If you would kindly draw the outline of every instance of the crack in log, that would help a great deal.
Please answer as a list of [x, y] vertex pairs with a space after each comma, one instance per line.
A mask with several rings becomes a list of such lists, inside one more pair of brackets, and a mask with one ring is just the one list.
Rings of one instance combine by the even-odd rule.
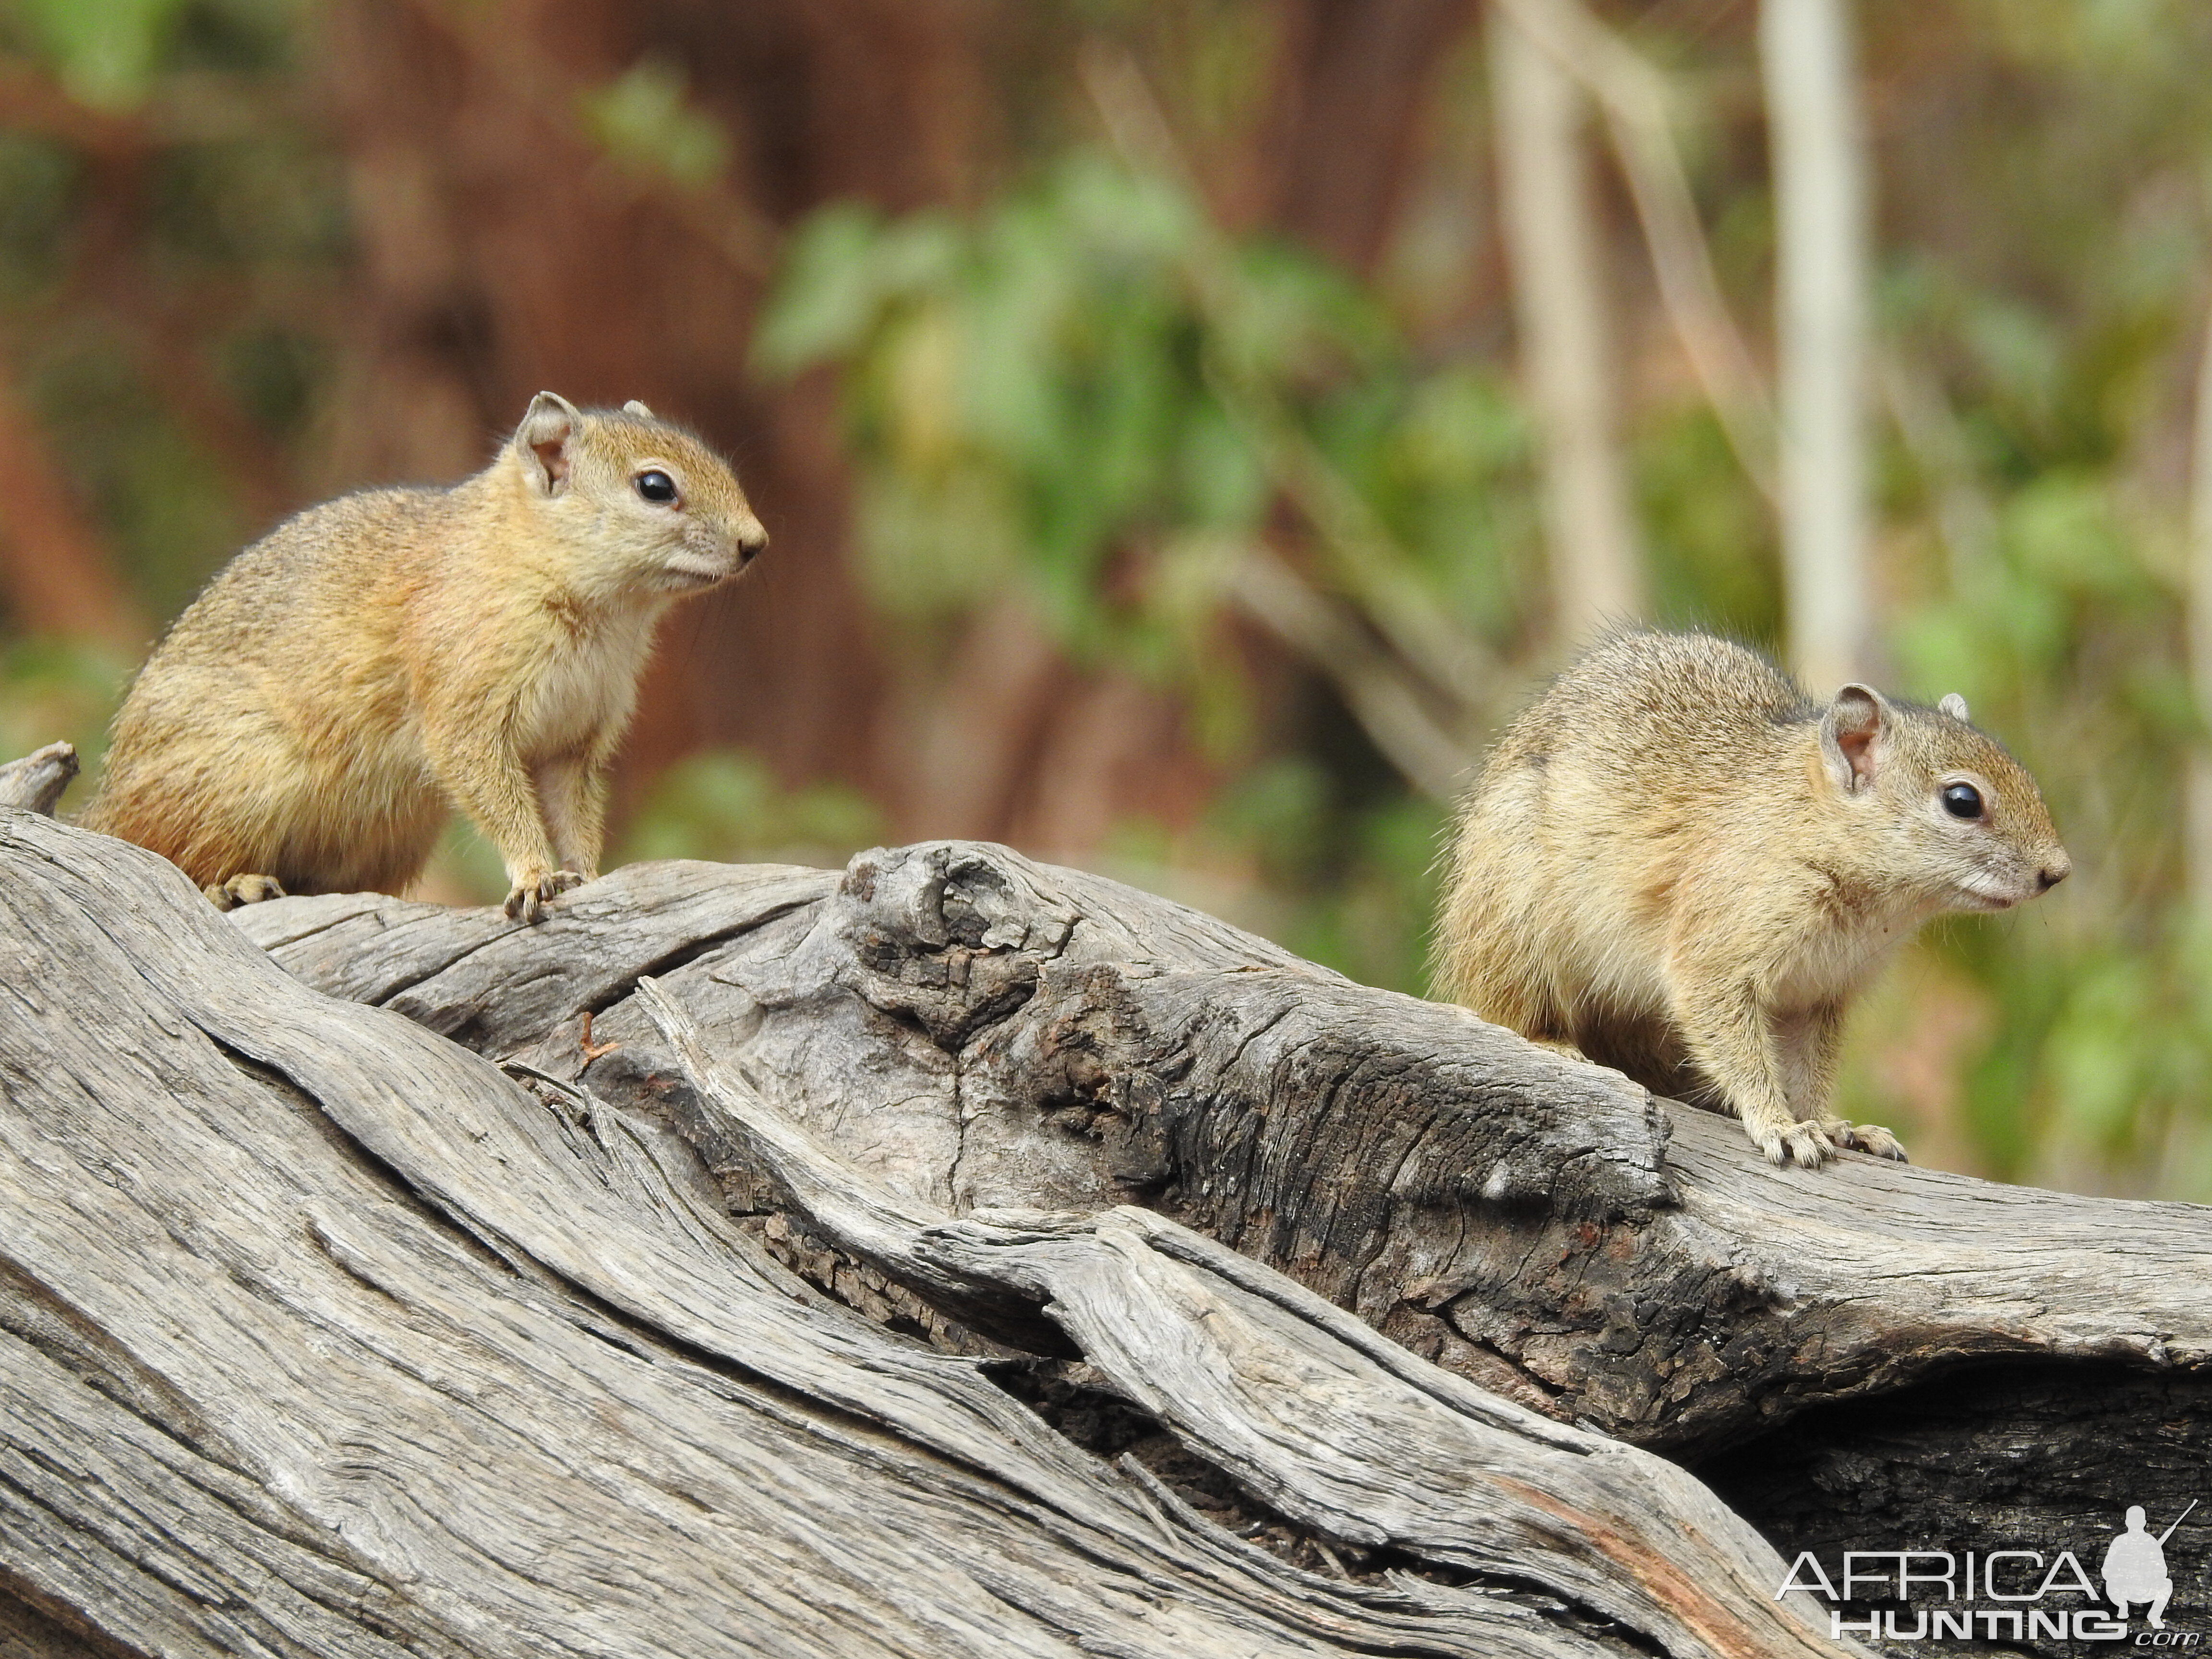
[[1135, 1464], [1164, 1496], [1189, 1509], [1193, 1519], [1258, 1546], [1300, 1571], [1358, 1584], [1385, 1585], [1400, 1577], [1480, 1593], [1493, 1601], [1562, 1620], [1588, 1634], [1608, 1636], [1648, 1655], [1664, 1651], [1631, 1627], [1573, 1607], [1528, 1578], [1444, 1565], [1402, 1549], [1331, 1536], [1278, 1510], [1228, 1469], [1191, 1449], [1161, 1421], [1111, 1389], [1092, 1366], [1064, 1361], [1036, 1360], [992, 1369], [992, 1378], [1069, 1440], [1103, 1459]]
[[[2033, 1366], [2012, 1359], [1966, 1364], [1875, 1401], [1846, 1401], [1814, 1408], [1785, 1431], [1765, 1435], [1703, 1461], [1698, 1471], [1790, 1557], [1808, 1548], [1829, 1564], [1872, 1535], [1907, 1537], [1952, 1553], [2032, 1550], [2051, 1560], [2069, 1549], [2094, 1573], [2106, 1542], [2121, 1526], [2118, 1502], [2143, 1502], [2170, 1522], [2185, 1498], [2160, 1511], [2159, 1492], [2197, 1489], [2212, 1455], [2212, 1382], [2199, 1375], [2148, 1372], [2093, 1360]], [[2212, 1524], [2201, 1506], [2177, 1527], [2167, 1552], [2178, 1607], [2202, 1607], [2212, 1589]], [[2078, 1645], [2031, 1635], [2010, 1645], [2057, 1659], [2079, 1652]], [[1844, 1616], [1862, 1624], [1869, 1613], [1904, 1609], [1897, 1601], [1853, 1598]], [[1990, 1493], [1987, 1504], [1962, 1509], [1955, 1495], [1969, 1481]]]

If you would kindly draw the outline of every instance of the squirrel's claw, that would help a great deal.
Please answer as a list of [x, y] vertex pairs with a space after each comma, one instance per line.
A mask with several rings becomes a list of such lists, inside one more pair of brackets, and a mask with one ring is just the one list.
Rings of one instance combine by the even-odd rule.
[[221, 883], [206, 884], [203, 889], [204, 895], [219, 909], [228, 911], [243, 905], [287, 896], [285, 890], [273, 877], [257, 873], [240, 873]]
[[1779, 1167], [1817, 1168], [1835, 1157], [1839, 1149], [1849, 1148], [1899, 1162], [1910, 1162], [1901, 1144], [1889, 1130], [1876, 1125], [1855, 1125], [1840, 1118], [1826, 1117], [1820, 1120], [1768, 1125], [1747, 1124], [1747, 1132], [1771, 1163]]
[[532, 925], [544, 919], [547, 904], [557, 895], [583, 884], [586, 878], [574, 871], [558, 870], [519, 878], [507, 897], [503, 908], [505, 916]]
[[1779, 1167], [1817, 1168], [1835, 1156], [1835, 1146], [1820, 1123], [1801, 1121], [1773, 1126], [1747, 1124], [1747, 1131], [1770, 1162]]
[[1856, 1149], [1875, 1156], [1902, 1163], [1910, 1163], [1905, 1148], [1892, 1132], [1880, 1126], [1869, 1124], [1855, 1125], [1840, 1119], [1822, 1119], [1819, 1126], [1836, 1145]]

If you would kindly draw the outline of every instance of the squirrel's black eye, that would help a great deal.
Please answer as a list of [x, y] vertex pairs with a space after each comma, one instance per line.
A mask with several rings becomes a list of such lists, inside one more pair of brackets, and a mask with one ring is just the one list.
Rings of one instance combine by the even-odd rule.
[[1983, 815], [1984, 805], [1981, 794], [1972, 786], [1964, 783], [1954, 783], [1944, 787], [1941, 793], [1941, 799], [1945, 810], [1953, 817], [1966, 820], [1978, 819]]
[[637, 493], [647, 501], [657, 504], [668, 504], [676, 501], [678, 492], [676, 483], [669, 475], [657, 469], [640, 473], [634, 481]]

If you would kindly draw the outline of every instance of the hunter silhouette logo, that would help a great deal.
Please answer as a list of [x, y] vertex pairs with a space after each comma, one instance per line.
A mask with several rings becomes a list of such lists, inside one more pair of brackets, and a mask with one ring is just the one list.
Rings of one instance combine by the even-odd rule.
[[[2134, 1647], [2196, 1649], [2201, 1635], [2194, 1631], [2167, 1631], [2164, 1616], [2175, 1589], [2164, 1548], [2197, 1504], [2194, 1499], [2160, 1534], [2150, 1534], [2142, 1506], [2127, 1507], [2123, 1525], [2106, 1547], [2100, 1567], [2102, 1593], [2074, 1552], [2064, 1549], [2051, 1559], [2040, 1551], [2014, 1548], [1958, 1553], [1940, 1549], [1845, 1551], [1833, 1578], [1812, 1551], [1801, 1552], [1776, 1593], [1778, 1599], [1794, 1591], [1812, 1591], [1833, 1604], [1857, 1604], [1864, 1618], [1845, 1618], [1843, 1605], [1831, 1605], [1831, 1635], [1893, 1643], [1954, 1640], [2020, 1641], [2126, 1641], [2131, 1610], [2141, 1608], [2148, 1626], [2133, 1637]], [[1869, 1608], [1869, 1601], [1903, 1605]]]
[[2164, 1630], [2163, 1614], [2172, 1593], [2172, 1584], [2164, 1560], [2163, 1546], [2196, 1504], [2195, 1499], [2163, 1533], [2153, 1539], [2145, 1529], [2145, 1510], [2140, 1506], [2130, 1506], [2125, 1513], [2125, 1529], [2111, 1542], [2103, 1561], [2102, 1576], [2108, 1597], [2124, 1620], [2132, 1603], [2148, 1603], [2148, 1620], [2153, 1630]]

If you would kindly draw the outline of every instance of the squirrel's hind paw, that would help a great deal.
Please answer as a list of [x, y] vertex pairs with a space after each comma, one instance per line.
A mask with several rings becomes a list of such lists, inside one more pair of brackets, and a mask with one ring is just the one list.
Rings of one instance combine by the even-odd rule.
[[287, 896], [285, 889], [272, 877], [257, 873], [242, 873], [232, 877], [222, 882], [204, 885], [203, 893], [218, 909], [228, 911], [243, 905]]
[[556, 896], [583, 884], [587, 878], [574, 871], [559, 870], [542, 873], [533, 878], [527, 875], [517, 881], [505, 901], [503, 910], [507, 917], [533, 924], [544, 919], [547, 904]]

